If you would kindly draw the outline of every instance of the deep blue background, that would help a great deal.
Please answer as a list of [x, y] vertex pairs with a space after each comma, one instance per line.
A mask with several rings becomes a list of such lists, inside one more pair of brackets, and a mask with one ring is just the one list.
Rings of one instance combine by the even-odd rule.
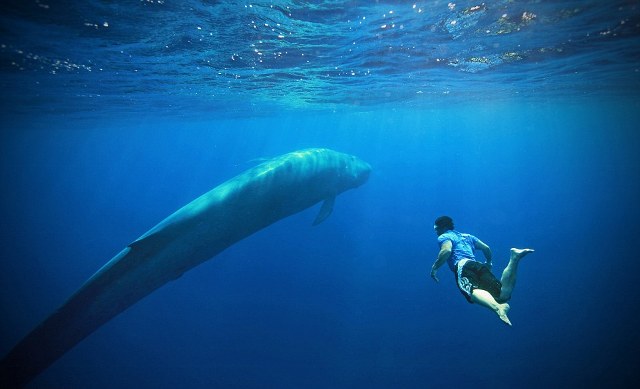
[[[436, 387], [444, 385], [487, 387], [550, 387], [623, 384], [637, 378], [635, 350], [639, 347], [636, 276], [640, 184], [637, 125], [640, 105], [634, 100], [595, 98], [577, 101], [558, 99], [460, 104], [434, 109], [379, 109], [361, 113], [275, 114], [271, 117], [238, 119], [166, 120], [147, 115], [85, 118], [69, 115], [54, 122], [43, 117], [4, 118], [0, 151], [1, 197], [0, 294], [2, 315], [0, 353], [4, 353], [51, 312], [114, 254], [176, 209], [229, 178], [266, 158], [305, 147], [327, 147], [359, 156], [374, 167], [368, 184], [339, 196], [332, 216], [319, 226], [311, 227], [318, 206], [288, 218], [260, 231], [147, 297], [88, 337], [34, 381], [32, 387], [106, 388], [315, 387]], [[468, 304], [458, 292], [448, 269], [441, 268], [439, 285], [427, 276], [438, 249], [432, 219], [442, 214], [452, 215], [459, 230], [476, 234], [493, 248], [496, 272], [505, 266], [510, 246], [536, 248], [521, 264], [511, 312], [512, 328], [505, 327], [491, 312]]]

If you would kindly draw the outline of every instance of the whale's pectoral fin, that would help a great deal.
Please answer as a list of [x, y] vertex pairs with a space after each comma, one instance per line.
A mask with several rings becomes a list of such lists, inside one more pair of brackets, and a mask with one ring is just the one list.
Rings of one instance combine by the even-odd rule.
[[335, 204], [335, 196], [334, 196], [327, 198], [323, 203], [319, 212], [312, 225], [317, 225], [324, 221], [332, 212], [334, 204]]

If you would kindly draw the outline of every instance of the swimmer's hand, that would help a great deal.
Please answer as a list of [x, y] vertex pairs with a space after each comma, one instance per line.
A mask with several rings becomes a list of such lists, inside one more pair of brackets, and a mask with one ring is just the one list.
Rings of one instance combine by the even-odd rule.
[[432, 279], [439, 283], [439, 280], [436, 274], [437, 273], [437, 269], [432, 268], [431, 270], [431, 274], [430, 275]]

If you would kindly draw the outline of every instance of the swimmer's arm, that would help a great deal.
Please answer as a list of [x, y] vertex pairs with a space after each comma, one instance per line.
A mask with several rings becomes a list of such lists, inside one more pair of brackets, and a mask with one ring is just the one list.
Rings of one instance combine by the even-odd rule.
[[440, 251], [437, 258], [435, 262], [432, 266], [431, 272], [431, 276], [436, 282], [440, 282], [436, 274], [437, 270], [448, 260], [451, 254], [452, 249], [452, 245], [451, 241], [447, 240], [442, 243]]
[[490, 247], [479, 239], [478, 238], [475, 242], [475, 247], [483, 252], [483, 254], [486, 259], [486, 264], [490, 266], [491, 266], [492, 262], [492, 253]]

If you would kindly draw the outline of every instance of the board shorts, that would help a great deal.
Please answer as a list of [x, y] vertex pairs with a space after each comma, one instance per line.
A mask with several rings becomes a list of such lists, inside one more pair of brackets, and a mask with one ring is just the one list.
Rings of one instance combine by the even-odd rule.
[[455, 272], [456, 283], [461, 292], [470, 304], [474, 302], [471, 299], [471, 295], [474, 289], [482, 289], [487, 291], [497, 300], [499, 299], [502, 285], [491, 272], [489, 268], [485, 264], [469, 259], [462, 259], [457, 263]]

